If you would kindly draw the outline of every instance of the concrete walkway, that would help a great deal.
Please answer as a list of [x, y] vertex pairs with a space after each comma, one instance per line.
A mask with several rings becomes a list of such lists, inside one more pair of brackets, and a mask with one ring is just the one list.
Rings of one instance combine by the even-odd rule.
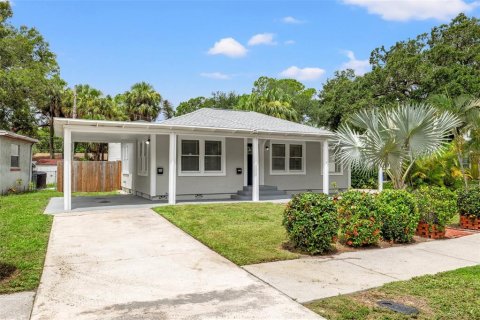
[[392, 281], [405, 280], [418, 276], [446, 271], [473, 265], [480, 264], [480, 233], [456, 239], [431, 241], [400, 247], [357, 251], [326, 257], [317, 257], [244, 266], [245, 269], [291, 297], [302, 303], [314, 300], [358, 291], [379, 286]]
[[24, 291], [26, 292], [21, 292], [9, 294], [4, 294], [0, 295], [0, 320], [26, 320], [30, 319], [30, 315], [32, 308], [35, 292], [31, 291]]
[[201, 244], [149, 209], [119, 209], [80, 213], [72, 213], [55, 215], [44, 270], [32, 312], [32, 319], [199, 319], [321, 319], [320, 317]]

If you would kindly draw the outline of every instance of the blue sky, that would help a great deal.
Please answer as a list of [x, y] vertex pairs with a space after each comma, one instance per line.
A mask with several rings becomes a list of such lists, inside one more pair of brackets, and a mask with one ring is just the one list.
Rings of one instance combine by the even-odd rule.
[[430, 30], [432, 26], [444, 23], [461, 11], [474, 16], [480, 16], [480, 2], [468, 0], [389, 0], [256, 1], [28, 1], [15, 0], [13, 24], [34, 26], [42, 33], [57, 56], [62, 76], [70, 85], [87, 83], [109, 94], [124, 92], [135, 82], [148, 81], [165, 97], [175, 104], [198, 95], [209, 96], [212, 91], [234, 91], [241, 93], [250, 91], [254, 80], [263, 75], [274, 77], [295, 77], [310, 87], [319, 88], [336, 70], [351, 66], [361, 73], [368, 69], [367, 60], [372, 49], [381, 45], [389, 46], [396, 42]]

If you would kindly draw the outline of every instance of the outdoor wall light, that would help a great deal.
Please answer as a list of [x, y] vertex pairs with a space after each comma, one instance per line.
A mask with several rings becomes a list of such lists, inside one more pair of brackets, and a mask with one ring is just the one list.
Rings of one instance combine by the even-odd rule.
[[265, 148], [266, 151], [269, 151], [269, 147], [268, 144]]
[[146, 143], [145, 141], [146, 145], [149, 145], [150, 141], [150, 139], [147, 139]]

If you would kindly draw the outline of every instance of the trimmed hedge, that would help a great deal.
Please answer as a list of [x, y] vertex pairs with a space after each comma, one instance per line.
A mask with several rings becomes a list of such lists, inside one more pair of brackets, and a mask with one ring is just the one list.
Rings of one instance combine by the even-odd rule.
[[283, 222], [290, 240], [296, 248], [311, 254], [321, 254], [331, 249], [331, 245], [338, 233], [338, 218], [337, 211], [333, 202], [326, 194], [306, 193], [302, 193], [294, 196], [285, 209]]
[[480, 187], [475, 186], [468, 189], [463, 189], [458, 192], [457, 206], [459, 214], [465, 216], [475, 218], [480, 218]]
[[378, 213], [378, 209], [373, 195], [367, 193], [356, 191], [348, 191], [341, 194], [336, 204], [339, 216], [340, 228], [340, 234], [341, 238], [347, 245], [357, 247], [375, 244], [379, 241], [381, 225]]
[[438, 231], [443, 231], [448, 223], [455, 215], [457, 211], [457, 195], [452, 191], [445, 188], [433, 186], [431, 187], [427, 186], [423, 186], [412, 193], [416, 200], [420, 218], [420, 222], [426, 223], [431, 226], [436, 224]]
[[377, 197], [377, 203], [382, 223], [382, 235], [383, 239], [400, 243], [408, 243], [412, 241], [414, 235], [420, 218], [416, 206], [415, 199], [411, 194], [404, 190], [383, 190]]

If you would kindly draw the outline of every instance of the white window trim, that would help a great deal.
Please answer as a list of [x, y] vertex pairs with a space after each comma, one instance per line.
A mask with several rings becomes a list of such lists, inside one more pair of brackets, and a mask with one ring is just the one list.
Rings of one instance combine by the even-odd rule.
[[[21, 149], [20, 144], [18, 144], [12, 143], [10, 149], [10, 168], [16, 169], [20, 168], [20, 157]], [[18, 166], [12, 166], [11, 161], [11, 157], [18, 157]], [[12, 151], [13, 151], [13, 146], [15, 146], [16, 152], [18, 154], [14, 155]]]
[[[211, 136], [207, 137], [187, 136], [180, 136], [177, 151], [177, 172], [178, 176], [226, 176], [226, 146], [224, 137], [217, 137]], [[181, 156], [181, 149], [183, 140], [195, 140], [199, 141], [199, 171], [182, 171]], [[221, 147], [221, 171], [205, 171], [204, 165], [205, 161], [205, 140], [210, 141], [220, 141], [222, 146]]]
[[[136, 149], [137, 157], [137, 174], [140, 176], [148, 176], [149, 174], [149, 157], [150, 145], [146, 143], [148, 139], [147, 138], [141, 140], [137, 142], [137, 151]], [[142, 162], [142, 156], [140, 153], [142, 143], [146, 148], [146, 153], [144, 154], [144, 158]], [[141, 165], [144, 160], [145, 164], [144, 170], [142, 170], [142, 166]]]
[[[274, 140], [270, 140], [269, 151], [270, 164], [269, 167], [270, 175], [306, 175], [306, 143], [303, 141], [296, 141]], [[277, 170], [273, 170], [272, 159], [273, 144], [285, 144], [285, 170], [283, 171]], [[290, 152], [290, 144], [297, 145], [302, 145], [302, 170], [289, 170]]]
[[[329, 170], [329, 176], [339, 176], [344, 175], [344, 165], [342, 164], [340, 164], [340, 168], [341, 168], [340, 172], [330, 172]], [[334, 149], [330, 147], [329, 148], [329, 156], [333, 154], [334, 153]], [[321, 170], [321, 174], [323, 177], [323, 170]], [[330, 158], [329, 161], [329, 166], [331, 162], [330, 163]], [[323, 157], [323, 153], [321, 156]]]

